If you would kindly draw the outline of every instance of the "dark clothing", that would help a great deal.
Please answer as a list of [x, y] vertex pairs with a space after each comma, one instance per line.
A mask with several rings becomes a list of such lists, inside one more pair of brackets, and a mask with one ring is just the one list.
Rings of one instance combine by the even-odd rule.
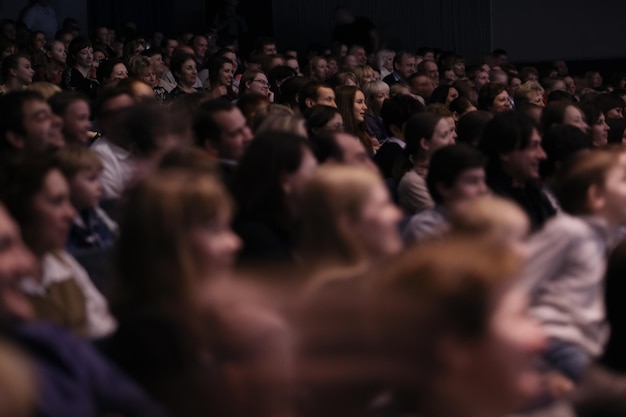
[[15, 344], [30, 357], [34, 364], [39, 383], [38, 392], [37, 416], [72, 417], [99, 417], [106, 414], [125, 416], [165, 416], [164, 412], [133, 383], [118, 370], [99, 355], [91, 345], [59, 327], [47, 324], [13, 323], [9, 324], [5, 323], [0, 328], [0, 334]]
[[406, 83], [399, 74], [394, 71], [392, 73], [383, 78], [383, 81], [391, 87], [395, 84], [402, 83]]
[[388, 141], [383, 144], [374, 157], [374, 161], [381, 171], [383, 178], [392, 178], [395, 166], [401, 161], [404, 156], [404, 151], [399, 144], [391, 141]]
[[84, 77], [78, 69], [74, 68], [68, 68], [63, 71], [60, 87], [64, 90], [75, 91], [83, 94], [90, 98], [93, 102], [97, 99], [99, 88], [99, 84], [97, 80], [91, 79]]
[[78, 217], [72, 223], [68, 240], [67, 249], [71, 254], [75, 254], [83, 250], [92, 249], [108, 249], [113, 247], [116, 234], [116, 228], [110, 219], [106, 218], [104, 212], [100, 210], [91, 209], [87, 209], [80, 212]]
[[361, 16], [357, 16], [352, 23], [346, 24], [342, 24], [335, 26], [332, 35], [333, 41], [344, 44], [350, 47], [354, 45], [362, 45], [368, 53], [372, 53], [375, 46], [372, 39], [371, 32], [375, 29], [375, 25], [368, 19]]
[[556, 211], [537, 183], [530, 182], [523, 187], [519, 187], [513, 186], [513, 179], [502, 172], [489, 172], [487, 176], [487, 184], [495, 194], [515, 201], [526, 213], [530, 218], [532, 232], [541, 229], [546, 220], [555, 215]]
[[368, 132], [372, 136], [374, 137], [381, 143], [390, 136], [389, 135], [381, 118], [368, 113], [366, 115], [366, 124]]
[[243, 240], [243, 247], [239, 254], [238, 262], [243, 266], [282, 264], [290, 264], [294, 262], [293, 249], [293, 243], [290, 237], [286, 234], [270, 224], [261, 221], [240, 219], [234, 223], [233, 228], [236, 233]]
[[[176, 86], [175, 88], [171, 90], [168, 97], [169, 101], [173, 101], [176, 97], [181, 96], [187, 94], [192, 94], [187, 92], [186, 92], [181, 89], [180, 86]], [[198, 92], [202, 91], [202, 90], [198, 88], [193, 88]]]

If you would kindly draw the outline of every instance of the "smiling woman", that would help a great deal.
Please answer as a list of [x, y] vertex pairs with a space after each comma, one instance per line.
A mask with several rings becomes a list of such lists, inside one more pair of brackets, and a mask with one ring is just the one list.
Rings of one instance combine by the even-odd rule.
[[358, 137], [365, 147], [365, 148], [372, 156], [379, 145], [377, 140], [368, 132], [365, 120], [368, 108], [363, 91], [357, 87], [353, 86], [339, 86], [336, 91], [336, 99], [337, 107], [342, 115], [344, 123], [345, 131]]

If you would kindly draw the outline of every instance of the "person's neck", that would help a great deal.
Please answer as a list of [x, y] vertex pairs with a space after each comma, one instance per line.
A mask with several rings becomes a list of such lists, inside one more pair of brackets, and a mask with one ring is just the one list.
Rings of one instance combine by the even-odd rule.
[[90, 70], [90, 67], [86, 67], [78, 65], [77, 64], [74, 68], [80, 72], [83, 76], [83, 77], [87, 78], [88, 75]]
[[180, 88], [182, 90], [186, 92], [192, 92], [196, 90], [192, 87], [194, 86], [183, 82], [179, 82], [178, 85]]
[[8, 92], [20, 91], [23, 90], [24, 84], [20, 82], [17, 78], [12, 78], [8, 80], [7, 80], [5, 85], [7, 93]]

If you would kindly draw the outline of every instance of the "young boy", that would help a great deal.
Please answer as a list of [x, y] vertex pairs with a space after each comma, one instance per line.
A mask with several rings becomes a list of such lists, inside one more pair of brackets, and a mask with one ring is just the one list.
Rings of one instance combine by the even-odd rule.
[[117, 233], [117, 225], [99, 207], [99, 203], [102, 196], [102, 185], [99, 178], [102, 170], [102, 164], [98, 156], [87, 147], [80, 145], [72, 145], [60, 150], [57, 155], [61, 169], [70, 186], [70, 199], [78, 214], [74, 220], [71, 228], [67, 246], [68, 251], [74, 255], [82, 251], [92, 249], [107, 249], [113, 246], [114, 240]]
[[577, 154], [562, 165], [556, 176], [556, 185], [554, 191], [565, 213], [550, 220], [543, 229], [532, 237], [530, 243], [530, 255], [523, 276], [523, 282], [530, 288], [531, 302], [530, 312], [540, 321], [551, 339], [544, 358], [550, 367], [563, 373], [574, 381], [579, 380], [588, 364], [602, 352], [608, 337], [604, 299], [604, 280], [607, 256], [617, 235], [617, 228], [626, 225], [626, 154], [623, 149], [598, 149]]

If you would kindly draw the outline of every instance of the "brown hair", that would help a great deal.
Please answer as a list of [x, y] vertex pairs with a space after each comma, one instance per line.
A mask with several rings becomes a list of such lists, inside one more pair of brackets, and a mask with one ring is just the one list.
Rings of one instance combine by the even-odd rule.
[[72, 144], [58, 150], [56, 156], [59, 167], [65, 177], [69, 180], [82, 170], [93, 170], [100, 171], [102, 168], [102, 163], [97, 154], [88, 148], [81, 144]]

